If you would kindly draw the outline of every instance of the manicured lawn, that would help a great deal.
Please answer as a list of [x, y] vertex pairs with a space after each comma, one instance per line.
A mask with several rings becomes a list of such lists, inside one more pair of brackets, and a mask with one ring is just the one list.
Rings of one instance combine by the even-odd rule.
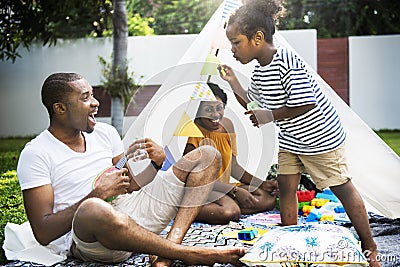
[[[20, 151], [21, 151], [24, 146], [31, 138], [18, 138], [14, 139], [0, 139], [0, 244], [3, 245], [4, 236], [4, 232], [3, 230], [7, 222], [11, 222], [20, 224], [26, 220], [22, 197], [16, 174], [16, 168]], [[395, 131], [380, 131], [376, 133], [400, 156], [400, 130]], [[2, 248], [0, 251], [0, 264], [7, 263]]]
[[389, 130], [381, 130], [383, 131], [378, 131], [377, 133], [385, 142], [387, 144], [393, 149], [396, 154], [400, 156], [400, 130], [393, 131]]

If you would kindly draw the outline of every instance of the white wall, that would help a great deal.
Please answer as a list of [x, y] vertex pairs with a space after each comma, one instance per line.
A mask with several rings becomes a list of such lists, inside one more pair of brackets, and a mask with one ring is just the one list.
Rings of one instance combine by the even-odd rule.
[[[0, 62], [0, 123], [4, 126], [0, 128], [0, 137], [17, 136], [28, 136], [37, 134], [48, 127], [48, 117], [47, 112], [41, 103], [40, 92], [44, 79], [52, 73], [62, 71], [76, 72], [81, 74], [93, 85], [99, 85], [101, 78], [101, 66], [98, 60], [99, 55], [109, 61], [112, 50], [112, 39], [79, 39], [77, 40], [59, 40], [56, 46], [48, 47], [43, 47], [39, 44], [32, 46], [29, 52], [21, 48], [22, 59], [18, 59], [14, 64], [10, 62]], [[128, 46], [128, 54], [130, 69], [134, 71], [138, 76], [143, 75], [145, 80], [167, 68], [175, 65], [198, 35], [173, 35], [163, 36], [129, 37]], [[316, 30], [300, 30], [298, 31], [281, 31], [281, 33], [289, 42], [312, 67], [316, 69]], [[108, 121], [108, 117], [101, 120]]]
[[[314, 29], [306, 29], [302, 30], [293, 30], [279, 31], [285, 39], [308, 64], [311, 68], [317, 71], [317, 31]], [[299, 38], [299, 34], [301, 34], [301, 38]]]
[[400, 85], [399, 81], [400, 75], [400, 35], [387, 35], [383, 36], [375, 36], [353, 37], [349, 37], [349, 80], [350, 106], [372, 129], [400, 129]]
[[[92, 39], [62, 40], [58, 41], [56, 46], [44, 47], [38, 44], [31, 47], [29, 52], [23, 49], [19, 50], [23, 59], [19, 59], [13, 64], [9, 62], [0, 62], [0, 123], [5, 126], [0, 128], [0, 137], [13, 136], [25, 136], [37, 134], [48, 126], [49, 122], [47, 112], [41, 103], [40, 92], [42, 84], [46, 77], [55, 72], [64, 71], [81, 73], [92, 85], [99, 85], [101, 81], [101, 67], [97, 56], [101, 56], [109, 62], [112, 51], [112, 39], [104, 38], [102, 39]], [[195, 39], [196, 35], [180, 35], [173, 36], [130, 37], [128, 41], [128, 54], [130, 70], [141, 76], [149, 77], [177, 63], [183, 53]]]

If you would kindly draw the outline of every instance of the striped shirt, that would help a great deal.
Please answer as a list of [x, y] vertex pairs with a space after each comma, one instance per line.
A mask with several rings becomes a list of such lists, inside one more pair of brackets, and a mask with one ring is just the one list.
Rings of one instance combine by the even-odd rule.
[[306, 68], [302, 60], [293, 52], [283, 47], [279, 47], [270, 64], [263, 66], [257, 65], [253, 72], [251, 83], [248, 89], [248, 98], [252, 101], [256, 101], [260, 107], [272, 110], [284, 107], [296, 107], [304, 105], [315, 104], [313, 109], [299, 116], [274, 121], [280, 127], [280, 132], [278, 136], [280, 149], [286, 150], [298, 154], [304, 154], [311, 155], [324, 153], [337, 149], [344, 143], [346, 135], [340, 121], [340, 119], [335, 109], [329, 100], [323, 93], [317, 82], [313, 76]]

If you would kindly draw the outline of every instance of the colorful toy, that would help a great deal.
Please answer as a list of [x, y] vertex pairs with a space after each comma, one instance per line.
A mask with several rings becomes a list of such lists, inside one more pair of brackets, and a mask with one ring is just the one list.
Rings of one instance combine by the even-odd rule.
[[319, 193], [316, 194], [315, 198], [320, 198], [329, 200], [333, 202], [339, 202], [339, 200], [333, 193], [330, 189], [325, 189], [323, 192]]
[[345, 213], [345, 210], [343, 206], [341, 205], [338, 206], [334, 208], [335, 213]]
[[302, 210], [304, 214], [305, 216], [306, 214], [306, 216], [310, 214], [311, 210], [315, 208], [314, 206], [308, 205], [304, 205], [302, 208]]
[[[309, 203], [311, 204], [307, 205], [306, 203], [299, 202], [299, 215], [303, 215], [307, 217], [306, 220], [307, 222], [326, 221], [337, 221], [348, 222], [349, 220], [344, 208], [336, 197], [331, 190], [327, 189], [321, 193], [317, 193], [313, 199]], [[297, 194], [298, 193], [302, 197], [298, 190]]]
[[238, 232], [238, 239], [241, 240], [249, 241], [254, 239], [258, 234], [258, 231], [255, 229], [246, 229]]
[[311, 206], [315, 206], [315, 207], [319, 208], [326, 204], [326, 203], [330, 201], [331, 200], [320, 198], [315, 198], [311, 200]]
[[298, 202], [308, 202], [312, 200], [315, 196], [315, 190], [310, 190], [312, 191], [307, 190], [305, 191], [298, 191], [296, 192], [297, 196]]
[[320, 218], [319, 220], [322, 221], [334, 221], [334, 216], [329, 214], [323, 214]]
[[298, 209], [301, 210], [302, 210], [302, 208], [306, 205], [310, 205], [311, 202], [309, 201], [307, 202], [299, 202], [298, 205]]
[[313, 208], [308, 215], [306, 221], [309, 222], [314, 222], [319, 221], [322, 215], [320, 211], [317, 208], [313, 207]]

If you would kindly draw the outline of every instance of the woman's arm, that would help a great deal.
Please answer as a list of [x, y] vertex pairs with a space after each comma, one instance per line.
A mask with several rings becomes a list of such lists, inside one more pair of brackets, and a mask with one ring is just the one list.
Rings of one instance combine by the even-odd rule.
[[232, 168], [231, 172], [231, 176], [242, 183], [248, 185], [250, 185], [251, 192], [258, 188], [262, 183], [263, 181], [257, 177], [254, 176], [249, 173], [238, 163], [237, 158], [236, 156], [232, 155], [232, 159], [231, 164]]

